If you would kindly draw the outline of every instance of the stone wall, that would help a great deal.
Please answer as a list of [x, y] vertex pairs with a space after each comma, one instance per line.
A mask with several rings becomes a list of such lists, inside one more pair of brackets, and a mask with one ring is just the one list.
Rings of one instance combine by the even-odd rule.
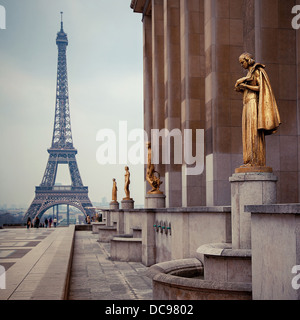
[[253, 299], [258, 300], [300, 300], [300, 289], [293, 288], [292, 281], [296, 287], [300, 282], [296, 275], [300, 273], [300, 204], [295, 205], [278, 205], [256, 206], [246, 206], [246, 210], [252, 213], [251, 219], [252, 241], [252, 279]]
[[[230, 207], [192, 207], [188, 208], [175, 208], [128, 210], [106, 211], [106, 217], [113, 215], [110, 227], [116, 226], [115, 234], [133, 234], [135, 229], [141, 229], [142, 247], [142, 262], [148, 266], [157, 263], [177, 259], [181, 259], [195, 257], [197, 249], [201, 245], [215, 242], [220, 243], [231, 242], [231, 211]], [[99, 238], [101, 241], [101, 231], [105, 236], [106, 229], [103, 227], [99, 227]]]

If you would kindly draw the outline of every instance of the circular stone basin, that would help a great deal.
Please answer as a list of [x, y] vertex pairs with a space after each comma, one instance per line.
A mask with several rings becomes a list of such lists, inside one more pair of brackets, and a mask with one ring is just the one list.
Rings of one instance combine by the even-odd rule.
[[204, 280], [203, 277], [204, 271], [203, 264], [196, 258], [189, 259], [175, 260], [154, 265], [148, 269], [147, 275], [153, 280], [153, 299], [156, 300], [252, 300], [252, 291], [251, 284], [243, 283], [234, 283]]
[[172, 271], [167, 274], [177, 277], [179, 277], [191, 279], [204, 279], [203, 268], [201, 267], [195, 267], [197, 268], [191, 267], [193, 268], [186, 267], [186, 268], [173, 271]]

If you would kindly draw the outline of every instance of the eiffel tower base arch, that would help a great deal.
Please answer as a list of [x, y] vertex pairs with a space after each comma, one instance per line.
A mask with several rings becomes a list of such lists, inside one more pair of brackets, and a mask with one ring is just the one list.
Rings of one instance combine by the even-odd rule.
[[69, 205], [75, 207], [81, 211], [85, 216], [90, 216], [94, 214], [93, 206], [88, 196], [88, 188], [86, 187], [79, 188], [67, 187], [48, 188], [36, 187], [36, 193], [35, 197], [26, 213], [24, 217], [25, 222], [29, 216], [32, 221], [37, 217], [40, 219], [47, 210], [57, 205]]

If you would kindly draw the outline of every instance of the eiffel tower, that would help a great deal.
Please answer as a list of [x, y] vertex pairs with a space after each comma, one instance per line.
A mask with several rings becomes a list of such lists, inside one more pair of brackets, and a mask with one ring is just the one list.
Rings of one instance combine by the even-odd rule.
[[[76, 159], [77, 150], [73, 146], [69, 105], [69, 94], [68, 87], [67, 66], [66, 51], [68, 44], [67, 34], [63, 31], [63, 16], [61, 11], [61, 29], [57, 34], [56, 43], [58, 47], [58, 61], [57, 78], [56, 101], [54, 127], [52, 141], [52, 147], [48, 149], [49, 157], [45, 172], [41, 184], [35, 188], [35, 197], [29, 208], [24, 216], [24, 221], [29, 217], [33, 220], [37, 215], [40, 219], [44, 213], [50, 208], [59, 205], [64, 204], [73, 206], [79, 209], [85, 216], [90, 215], [94, 212], [91, 201], [88, 196], [88, 187], [83, 186]], [[58, 166], [60, 164], [68, 164], [72, 184], [69, 186], [56, 186], [55, 183]]]

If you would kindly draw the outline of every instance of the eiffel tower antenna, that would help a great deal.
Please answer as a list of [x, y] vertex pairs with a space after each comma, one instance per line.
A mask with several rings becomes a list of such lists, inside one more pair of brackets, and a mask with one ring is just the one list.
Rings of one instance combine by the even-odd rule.
[[[62, 204], [70, 205], [75, 207], [82, 211], [85, 215], [90, 215], [93, 213], [92, 204], [88, 196], [88, 187], [83, 186], [76, 159], [77, 150], [74, 148], [71, 127], [71, 122], [69, 104], [69, 95], [67, 69], [67, 63], [66, 52], [68, 44], [67, 34], [63, 31], [63, 12], [61, 12], [61, 29], [57, 34], [56, 42], [58, 49], [57, 81], [54, 126], [51, 146], [48, 150], [49, 156], [45, 172], [40, 186], [36, 187], [36, 194], [34, 200], [25, 214], [24, 219], [30, 218], [33, 219], [38, 216], [40, 218], [50, 208]], [[60, 164], [68, 164], [71, 180], [71, 186], [56, 186], [55, 183], [58, 166]]]
[[61, 16], [61, 30], [63, 30], [63, 12], [62, 11], [60, 12]]

